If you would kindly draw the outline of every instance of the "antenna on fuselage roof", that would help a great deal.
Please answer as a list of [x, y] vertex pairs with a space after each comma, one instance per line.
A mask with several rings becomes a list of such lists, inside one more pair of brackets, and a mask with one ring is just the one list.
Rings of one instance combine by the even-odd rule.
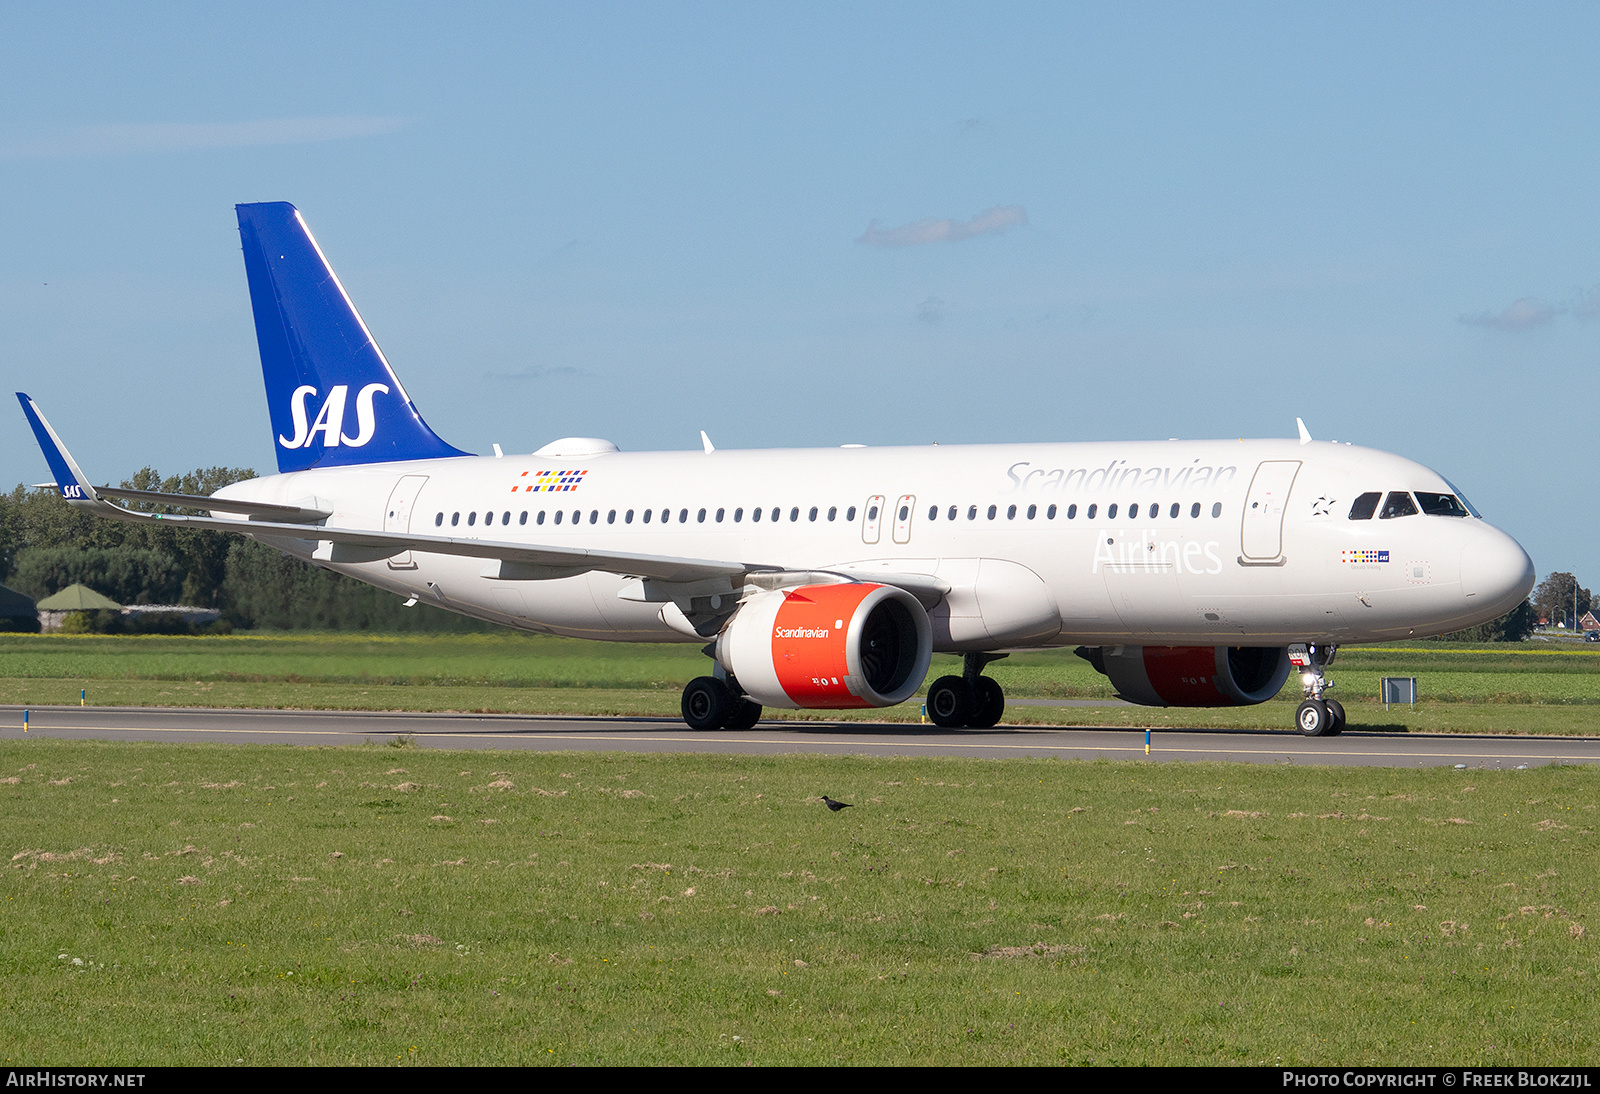
[[1296, 421], [1299, 437], [1299, 442], [1302, 446], [1312, 441], [1313, 439], [1302, 419], [1296, 416]]
[[715, 450], [714, 445], [705, 431], [701, 429], [700, 434], [705, 454], [712, 454]]

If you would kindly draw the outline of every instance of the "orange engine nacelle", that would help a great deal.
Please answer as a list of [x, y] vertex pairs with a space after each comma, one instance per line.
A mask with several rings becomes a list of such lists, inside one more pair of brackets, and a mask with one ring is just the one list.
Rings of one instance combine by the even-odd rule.
[[716, 640], [715, 657], [752, 700], [765, 706], [822, 709], [877, 707], [900, 703], [917, 692], [931, 661], [932, 633], [926, 612], [914, 596], [896, 587], [865, 583], [804, 586], [759, 594], [744, 603]]
[[1291, 668], [1286, 647], [1195, 647], [1113, 646], [1109, 647], [1080, 647], [1076, 652], [1111, 680], [1121, 698], [1141, 705], [1207, 707], [1257, 704], [1272, 698], [1282, 689]]

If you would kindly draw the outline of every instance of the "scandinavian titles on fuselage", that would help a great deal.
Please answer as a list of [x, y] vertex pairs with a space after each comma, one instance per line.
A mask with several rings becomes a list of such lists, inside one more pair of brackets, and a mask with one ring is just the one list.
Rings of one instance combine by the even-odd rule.
[[1100, 492], [1111, 489], [1134, 488], [1219, 488], [1231, 483], [1237, 473], [1237, 467], [1232, 465], [1219, 467], [1201, 464], [1198, 458], [1183, 467], [1129, 467], [1126, 460], [1114, 459], [1104, 467], [1088, 468], [1035, 468], [1030, 461], [1018, 461], [1007, 468], [1014, 492], [1038, 491], [1043, 492]]

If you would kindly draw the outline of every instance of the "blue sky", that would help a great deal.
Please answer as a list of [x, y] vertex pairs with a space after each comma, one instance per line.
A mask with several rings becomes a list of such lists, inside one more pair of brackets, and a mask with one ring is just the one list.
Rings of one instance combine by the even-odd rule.
[[[1292, 435], [1299, 414], [1315, 434], [1395, 451], [1438, 468], [1529, 549], [1538, 568], [1600, 582], [1592, 506], [1600, 448], [1588, 435], [1600, 338], [1600, 6], [1452, 5], [534, 5], [5, 5], [0, 12], [0, 372], [35, 397], [98, 480], [217, 464], [274, 466], [232, 204], [283, 199], [297, 204], [434, 430], [463, 449], [527, 451], [559, 435], [604, 435], [627, 449], [694, 448], [703, 427], [721, 447]], [[0, 483], [47, 477], [19, 412], [0, 446]]]

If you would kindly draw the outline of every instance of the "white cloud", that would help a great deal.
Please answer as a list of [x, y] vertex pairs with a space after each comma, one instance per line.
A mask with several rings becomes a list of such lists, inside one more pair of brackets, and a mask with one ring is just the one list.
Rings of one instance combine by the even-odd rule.
[[880, 230], [875, 220], [856, 242], [880, 247], [905, 247], [937, 242], [955, 242], [983, 235], [1000, 233], [1010, 227], [1026, 224], [1028, 220], [1026, 212], [1020, 205], [994, 206], [963, 223], [949, 219], [925, 219], [895, 228]]
[[1506, 331], [1523, 331], [1549, 323], [1558, 315], [1567, 310], [1565, 306], [1547, 304], [1534, 298], [1525, 297], [1515, 301], [1499, 313], [1485, 313], [1461, 316], [1459, 321], [1465, 324], [1489, 327]]
[[0, 160], [43, 159], [137, 154], [209, 148], [234, 148], [318, 142], [384, 134], [408, 125], [410, 118], [355, 115], [320, 117], [265, 119], [245, 122], [116, 124], [80, 127], [41, 137], [0, 143]]

